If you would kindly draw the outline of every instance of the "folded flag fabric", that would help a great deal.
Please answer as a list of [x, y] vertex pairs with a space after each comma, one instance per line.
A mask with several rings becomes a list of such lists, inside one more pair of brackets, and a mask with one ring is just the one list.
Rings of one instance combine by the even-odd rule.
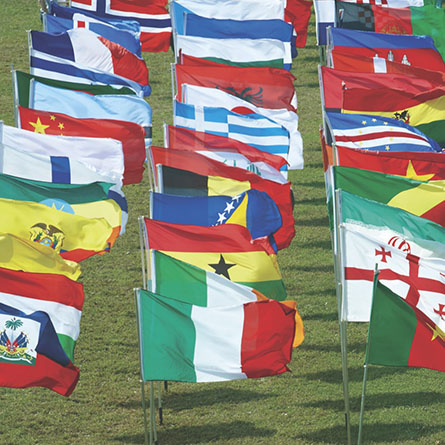
[[19, 237], [33, 241], [50, 247], [60, 254], [63, 258], [78, 262], [83, 260], [93, 255], [109, 251], [118, 235], [104, 218], [89, 218], [49, 207], [45, 204], [0, 198], [0, 209], [3, 216], [0, 222], [0, 232], [13, 234]]
[[413, 95], [407, 91], [388, 88], [381, 88], [372, 90], [357, 88], [345, 89], [343, 93], [343, 108], [342, 112], [349, 113], [353, 112], [358, 113], [379, 115], [385, 117], [391, 117], [400, 120], [417, 128], [429, 137], [437, 141], [442, 147], [445, 146], [445, 134], [443, 130], [445, 127], [445, 87], [440, 87], [424, 92]]
[[128, 0], [73, 0], [69, 4], [75, 9], [92, 13], [96, 16], [112, 19], [116, 19], [134, 20], [139, 22], [141, 31], [140, 38], [143, 52], [155, 52], [168, 51], [170, 46], [171, 34], [171, 23], [170, 16], [165, 7], [167, 2], [165, 1]]
[[415, 151], [442, 152], [441, 148], [437, 142], [429, 138], [416, 128], [396, 119], [382, 117], [377, 115], [351, 114], [347, 114], [331, 112], [326, 112], [329, 127], [335, 140], [336, 146], [368, 150], [391, 151]]
[[110, 183], [95, 183], [78, 185], [72, 184], [60, 184], [48, 182], [36, 181], [0, 174], [0, 198], [21, 201], [27, 201], [44, 204], [54, 209], [88, 218], [103, 218], [110, 224], [116, 237], [121, 233], [125, 233], [125, 227], [128, 217], [127, 203], [124, 196], [121, 200], [120, 195], [115, 199], [116, 193], [110, 188], [114, 185]]
[[218, 89], [202, 87], [191, 85], [183, 85], [183, 103], [193, 105], [213, 107], [216, 102], [219, 106], [235, 112], [246, 114], [255, 113], [262, 115], [282, 126], [289, 132], [290, 142], [289, 154], [287, 160], [289, 164], [289, 169], [301, 169], [304, 167], [303, 148], [303, 143], [301, 135], [298, 129], [298, 114], [285, 109], [273, 109], [258, 107], [253, 104]]
[[287, 182], [283, 174], [278, 172], [286, 162], [282, 157], [259, 150], [254, 147], [231, 138], [169, 125], [165, 125], [165, 146], [171, 148], [196, 152], [229, 165], [247, 170], [253, 172], [262, 177], [279, 183], [283, 183]]
[[145, 154], [145, 143], [144, 139], [145, 133], [143, 127], [138, 124], [127, 121], [121, 121], [114, 119], [84, 119], [76, 118], [60, 113], [55, 113], [32, 109], [18, 106], [18, 127], [27, 130], [37, 133], [65, 136], [75, 136], [97, 138], [111, 138], [120, 141], [122, 146], [124, 160], [123, 185], [140, 183], [144, 172]]
[[110, 23], [95, 19], [83, 14], [74, 14], [72, 19], [60, 17], [44, 13], [42, 15], [43, 31], [53, 34], [63, 33], [71, 29], [80, 28], [86, 28], [110, 41], [120, 45], [137, 56], [141, 57], [141, 44], [139, 38], [141, 32], [131, 32], [117, 27]]
[[228, 67], [223, 65], [205, 66], [197, 63], [193, 65], [184, 65], [176, 64], [174, 70], [176, 78], [177, 98], [181, 101], [182, 93], [182, 84], [188, 84], [219, 89], [260, 107], [271, 108], [286, 108], [290, 111], [296, 111], [297, 101], [293, 84], [295, 77], [288, 71], [283, 69], [266, 67]]
[[249, 190], [237, 196], [182, 196], [150, 192], [150, 208], [151, 218], [161, 221], [182, 224], [205, 226], [212, 226], [224, 224], [237, 224], [247, 227], [253, 239], [271, 236], [281, 227], [282, 222], [278, 207], [267, 193], [256, 190]]
[[[445, 372], [445, 339], [443, 317], [435, 320], [430, 318], [421, 310], [411, 305], [381, 283], [377, 281], [374, 293], [367, 345], [367, 363], [388, 366], [418, 367], [431, 369]], [[443, 305], [439, 304], [436, 313], [443, 311]]]
[[436, 47], [443, 57], [445, 56], [445, 11], [431, 4], [420, 7], [398, 8], [390, 8], [379, 5], [351, 3], [339, 0], [336, 0], [337, 20], [337, 27], [382, 33], [420, 35], [428, 35], [433, 38]]
[[276, 301], [268, 300], [221, 307], [202, 307], [157, 295], [149, 291], [139, 290], [136, 293], [142, 374], [143, 380], [168, 380], [194, 382], [224, 381], [237, 379], [256, 378], [280, 374], [288, 371], [287, 364], [291, 361], [293, 339], [295, 330], [295, 310]]
[[281, 300], [286, 299], [286, 292], [276, 258], [276, 253], [267, 239], [262, 239], [253, 241], [247, 228], [234, 224], [206, 227], [168, 223], [145, 218], [144, 220], [145, 238], [148, 249], [154, 249], [201, 268], [224, 276], [232, 281], [249, 286], [264, 294], [266, 297]]
[[273, 235], [278, 249], [287, 248], [295, 234], [291, 186], [289, 182], [283, 184], [262, 178], [256, 174], [236, 167], [228, 166], [223, 163], [193, 152], [151, 147], [149, 152], [153, 166], [162, 165], [162, 178], [155, 178], [162, 183], [162, 192], [172, 194], [199, 196], [224, 195], [235, 196], [249, 189], [254, 189], [265, 192], [272, 198], [278, 207], [282, 218], [282, 227]]
[[286, 68], [285, 64], [287, 59], [287, 52], [286, 47], [282, 41], [267, 38], [261, 39], [254, 39], [232, 38], [222, 39], [177, 35], [175, 39], [175, 50], [177, 55], [184, 54], [211, 60], [228, 65], [241, 66], [265, 66], [281, 68]]
[[404, 35], [377, 33], [369, 31], [354, 30], [339, 28], [330, 28], [328, 31], [329, 43], [327, 48], [328, 60], [331, 58], [331, 54], [338, 50], [344, 53], [355, 55], [371, 57], [377, 56], [388, 60], [437, 71], [445, 71], [445, 62], [436, 47], [433, 40], [430, 36]]
[[[223, 108], [184, 104], [175, 100], [173, 104], [173, 122], [175, 126], [188, 128], [193, 130], [210, 133], [231, 138], [255, 147], [259, 150], [281, 156], [288, 162], [290, 143], [288, 130], [265, 116], [256, 113], [242, 114]], [[282, 167], [285, 172], [287, 169], [287, 164]]]
[[311, 15], [312, 1], [306, 0], [287, 0], [285, 10], [285, 20], [290, 23], [292, 23], [296, 36], [295, 40], [295, 44], [296, 48], [302, 48], [306, 46], [308, 28]]
[[77, 384], [79, 377], [79, 369], [74, 366], [62, 348], [57, 337], [54, 327], [49, 317], [45, 312], [37, 311], [26, 313], [6, 304], [0, 304], [0, 386], [16, 388], [39, 387], [45, 387], [67, 397], [71, 395]]
[[355, 168], [339, 166], [334, 166], [333, 169], [335, 187], [367, 199], [382, 203], [405, 210], [413, 214], [430, 220], [445, 227], [445, 185], [444, 181], [420, 181], [399, 176]]
[[[36, 133], [0, 124], [0, 142], [4, 144], [29, 153], [34, 153], [64, 158], [68, 156], [69, 158], [84, 162], [100, 171], [107, 169], [122, 178], [124, 170], [124, 162], [121, 142], [108, 138], [97, 138], [79, 137], [59, 136]], [[104, 166], [104, 159], [106, 159], [106, 166]], [[64, 163], [63, 158], [60, 163]]]
[[[342, 319], [349, 321], [369, 322], [372, 295], [374, 271], [377, 263], [380, 274], [380, 278], [390, 288], [415, 305], [420, 304], [423, 293], [427, 296], [429, 292], [439, 292], [443, 295], [445, 288], [441, 274], [445, 266], [444, 253], [445, 229], [436, 223], [394, 207], [365, 199], [343, 191], [341, 195], [342, 227], [340, 231], [344, 247], [342, 254], [344, 269], [344, 286]], [[423, 291], [419, 294], [410, 284], [416, 284]]]
[[128, 85], [137, 84], [145, 96], [149, 96], [151, 92], [148, 76], [148, 71], [145, 61], [123, 47], [85, 28], [75, 28], [59, 34], [52, 34], [39, 31], [30, 31], [29, 35], [30, 47], [30, 70], [31, 74], [63, 80], [73, 80], [69, 77], [79, 78], [97, 83]]
[[70, 360], [74, 362], [74, 349], [80, 330], [80, 322], [84, 300], [83, 285], [62, 275], [55, 274], [31, 273], [0, 268], [0, 303], [11, 305], [17, 309], [26, 313], [30, 313], [40, 310], [47, 313], [54, 327], [61, 346]]
[[104, 169], [99, 171], [89, 164], [79, 161], [71, 159], [67, 156], [54, 156], [22, 151], [19, 147], [11, 147], [0, 143], [0, 157], [3, 161], [0, 165], [0, 173], [6, 174], [31, 180], [50, 182], [65, 184], [86, 184], [94, 182], [109, 182], [117, 185], [112, 189], [119, 193], [119, 188], [122, 181], [122, 176]]
[[56, 274], [65, 276], [73, 280], [77, 280], [81, 273], [80, 265], [72, 261], [63, 259], [55, 250], [48, 246], [26, 239], [20, 238], [11, 234], [0, 233], [0, 267], [20, 271], [35, 273]]

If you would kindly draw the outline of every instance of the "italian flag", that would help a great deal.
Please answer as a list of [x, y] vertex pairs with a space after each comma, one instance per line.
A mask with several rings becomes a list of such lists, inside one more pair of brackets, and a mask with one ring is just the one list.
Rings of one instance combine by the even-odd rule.
[[371, 364], [391, 366], [421, 367], [445, 372], [445, 336], [443, 322], [441, 327], [419, 310], [408, 303], [378, 281], [373, 299], [372, 311], [369, 329], [367, 349], [367, 361]]
[[136, 294], [142, 375], [143, 380], [165, 380], [191, 382], [209, 382], [272, 376], [288, 371], [287, 365], [290, 361], [295, 330], [295, 310], [274, 300], [268, 300], [221, 307], [201, 307], [161, 296], [145, 290], [138, 290]]

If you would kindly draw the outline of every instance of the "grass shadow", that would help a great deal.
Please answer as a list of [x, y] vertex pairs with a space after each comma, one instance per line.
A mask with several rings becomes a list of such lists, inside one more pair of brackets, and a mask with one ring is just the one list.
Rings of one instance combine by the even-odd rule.
[[323, 217], [314, 218], [303, 220], [305, 219], [296, 219], [294, 223], [298, 226], [313, 227], [328, 227], [329, 223], [328, 217], [327, 216], [323, 216]]

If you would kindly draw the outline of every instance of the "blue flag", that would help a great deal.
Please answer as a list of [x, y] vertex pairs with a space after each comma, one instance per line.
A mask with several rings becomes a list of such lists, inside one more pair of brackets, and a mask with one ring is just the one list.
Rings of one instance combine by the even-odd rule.
[[172, 223], [205, 226], [213, 226], [223, 224], [238, 224], [247, 227], [253, 239], [270, 236], [280, 228], [282, 224], [281, 216], [277, 206], [267, 193], [252, 189], [234, 197], [228, 196], [182, 196], [159, 193], [151, 193], [150, 200], [151, 218], [161, 221]]

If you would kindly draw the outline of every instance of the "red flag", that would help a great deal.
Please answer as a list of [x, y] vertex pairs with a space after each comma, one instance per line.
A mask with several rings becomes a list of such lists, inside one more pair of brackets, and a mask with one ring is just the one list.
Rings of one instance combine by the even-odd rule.
[[311, 15], [311, 11], [312, 1], [304, 0], [287, 0], [285, 11], [285, 19], [287, 22], [291, 22], [297, 35], [296, 38], [296, 46], [301, 48], [305, 47], [307, 36], [308, 25]]
[[101, 138], [110, 138], [119, 140], [122, 144], [125, 168], [123, 178], [123, 184], [136, 184], [141, 182], [144, 169], [145, 156], [144, 128], [136, 123], [109, 119], [80, 119], [59, 113], [54, 113], [26, 108], [19, 106], [19, 128], [44, 134]]

